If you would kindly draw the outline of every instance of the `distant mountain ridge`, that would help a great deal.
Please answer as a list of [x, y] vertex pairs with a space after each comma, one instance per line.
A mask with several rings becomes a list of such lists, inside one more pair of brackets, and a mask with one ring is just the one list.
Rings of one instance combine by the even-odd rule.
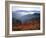
[[[25, 15], [21, 17], [17, 19], [16, 14], [14, 16], [14, 13], [12, 18], [15, 20], [13, 21], [17, 20], [22, 22], [23, 23], [27, 21], [31, 21], [33, 19], [40, 18], [40, 13], [33, 13], [35, 14], [31, 14]], [[19, 17], [19, 15], [17, 16]]]
[[25, 21], [30, 21], [34, 19], [39, 19], [40, 18], [40, 14], [36, 13], [35, 13], [32, 15], [30, 14], [22, 16], [20, 19], [22, 23], [27, 22]]
[[16, 10], [16, 12], [39, 12], [41, 11], [31, 10]]

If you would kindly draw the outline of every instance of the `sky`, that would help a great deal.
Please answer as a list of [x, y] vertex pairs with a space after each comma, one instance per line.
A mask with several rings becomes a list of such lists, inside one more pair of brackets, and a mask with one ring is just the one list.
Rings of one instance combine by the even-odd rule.
[[[40, 7], [39, 6], [35, 6], [35, 5], [34, 6], [31, 6], [31, 5], [19, 5], [19, 4], [16, 4], [15, 6], [12, 6], [12, 13], [19, 14], [20, 16], [27, 15], [27, 14], [34, 14], [35, 12], [29, 12], [29, 11], [33, 11], [34, 9], [35, 11], [40, 11]], [[28, 11], [28, 12], [24, 12], [23, 10]], [[23, 12], [20, 11], [18, 10], [22, 10]], [[39, 12], [36, 12], [36, 13], [39, 13]], [[16, 12], [17, 11], [17, 13]], [[19, 12], [18, 12], [19, 11]]]
[[41, 9], [38, 7], [30, 7], [32, 8], [26, 7], [28, 8], [24, 7], [17, 7], [13, 6], [12, 9], [12, 11], [21, 10], [35, 10], [39, 11]]
[[40, 10], [40, 6], [38, 5], [30, 5], [20, 4], [16, 4], [14, 5], [13, 3], [12, 7], [12, 11], [21, 10]]
[[[16, 14], [16, 10], [17, 11], [19, 11], [17, 14], [24, 15], [30, 14], [34, 14], [35, 12], [29, 12], [30, 11], [36, 10], [34, 11], [40, 11], [40, 10], [39, 6], [38, 8], [31, 8], [19, 7], [15, 7], [15, 5], [12, 9], [13, 12], [14, 10]], [[28, 12], [20, 12], [19, 10], [23, 10], [28, 11]], [[40, 13], [38, 12], [36, 12], [36, 13]]]

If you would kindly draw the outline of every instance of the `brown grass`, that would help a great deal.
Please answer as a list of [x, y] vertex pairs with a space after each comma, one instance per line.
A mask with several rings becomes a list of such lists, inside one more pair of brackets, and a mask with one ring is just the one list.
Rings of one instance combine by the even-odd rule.
[[[20, 31], [25, 30], [40, 30], [40, 21], [38, 20], [32, 20], [34, 21], [24, 23], [24, 24], [17, 23], [16, 25], [16, 23], [12, 25], [13, 28], [11, 29], [14, 31], [18, 31], [22, 30]], [[15, 26], [13, 26], [13, 25], [14, 25]]]

